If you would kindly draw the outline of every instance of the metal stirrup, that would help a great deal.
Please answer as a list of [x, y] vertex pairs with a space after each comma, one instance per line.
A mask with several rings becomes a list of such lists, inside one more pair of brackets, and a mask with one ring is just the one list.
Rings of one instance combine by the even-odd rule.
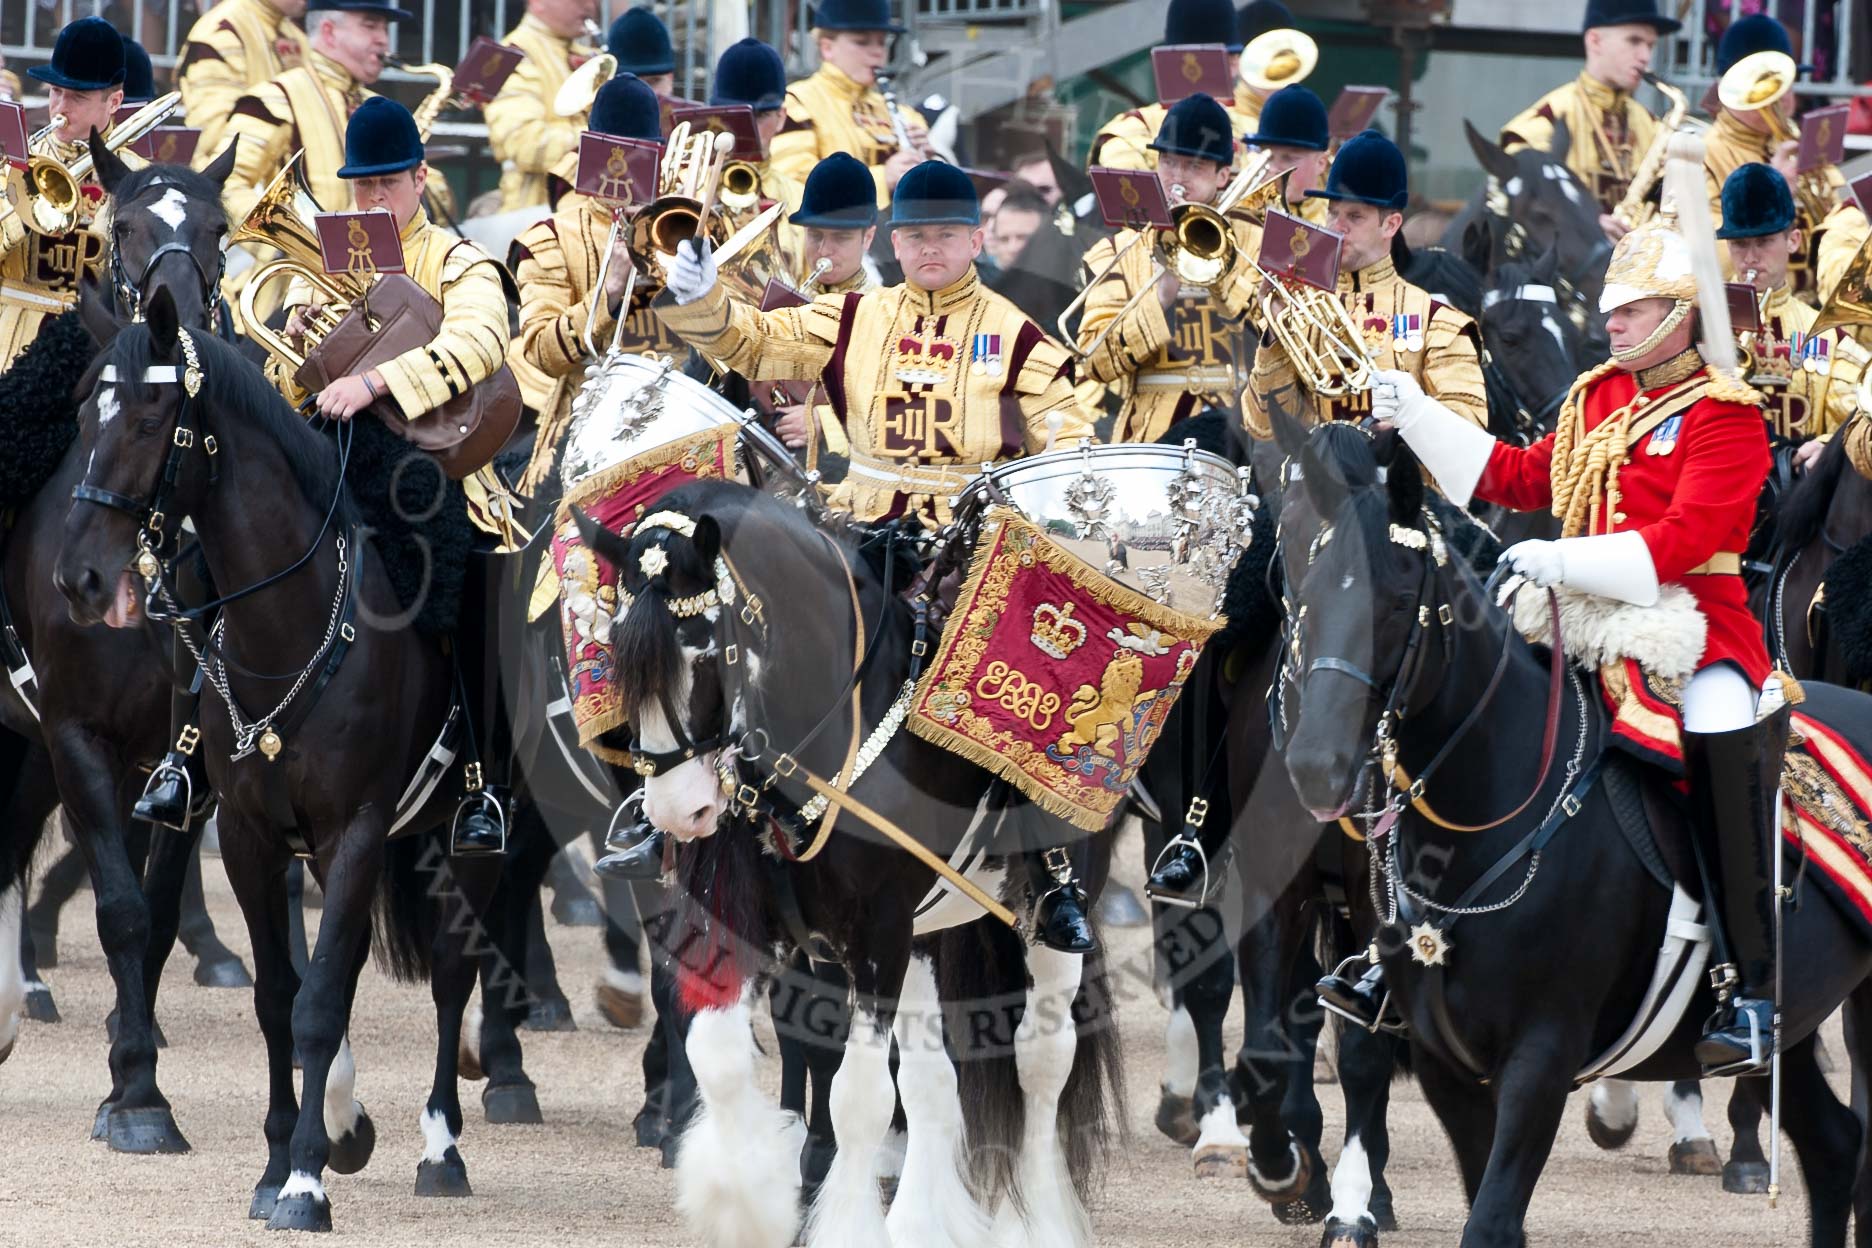
[[[1211, 896], [1211, 875], [1209, 858], [1200, 841], [1179, 832], [1160, 851], [1153, 863], [1147, 878], [1146, 893], [1152, 901], [1169, 906], [1193, 909], [1198, 909], [1206, 905]], [[1202, 887], [1195, 900], [1156, 893], [1149, 885], [1148, 879], [1155, 876], [1175, 848], [1180, 845], [1186, 845], [1193, 849], [1202, 864]]]

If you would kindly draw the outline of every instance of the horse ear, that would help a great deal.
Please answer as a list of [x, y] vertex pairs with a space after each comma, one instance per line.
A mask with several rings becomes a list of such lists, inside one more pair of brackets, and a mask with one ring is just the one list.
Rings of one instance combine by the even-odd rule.
[[[712, 569], [715, 561], [721, 550], [721, 532], [718, 524], [710, 515], [702, 515], [696, 522], [695, 532], [691, 540], [695, 548], [705, 570]], [[705, 571], [705, 575], [713, 574]]]
[[1414, 527], [1418, 524], [1425, 499], [1425, 486], [1422, 473], [1416, 457], [1401, 437], [1396, 437], [1387, 466], [1386, 483], [1391, 518], [1394, 523]]
[[100, 349], [109, 346], [126, 323], [117, 316], [113, 299], [96, 276], [87, 271], [80, 278], [77, 310], [80, 322]]
[[1305, 447], [1308, 432], [1303, 422], [1282, 403], [1278, 393], [1270, 392], [1266, 398], [1266, 404], [1276, 443], [1287, 457], [1299, 456]]
[[620, 570], [628, 565], [630, 542], [614, 532], [574, 504], [571, 511], [582, 540], [589, 549]]
[[1480, 214], [1465, 225], [1461, 239], [1460, 255], [1464, 261], [1479, 273], [1488, 273], [1493, 255], [1493, 240], [1492, 231], [1487, 214]]
[[234, 167], [239, 140], [237, 135], [231, 140], [220, 154], [201, 172], [219, 187], [224, 187]]
[[176, 347], [180, 332], [180, 322], [173, 296], [166, 285], [159, 285], [150, 300], [146, 313], [152, 343], [161, 358], [168, 358]]
[[114, 196], [118, 185], [130, 172], [129, 166], [107, 147], [97, 130], [93, 128], [89, 134], [88, 144], [93, 160], [93, 166], [97, 180], [106, 193]]
[[1470, 145], [1479, 162], [1486, 171], [1504, 183], [1516, 177], [1518, 172], [1516, 162], [1501, 146], [1482, 135], [1465, 118], [1464, 129]]

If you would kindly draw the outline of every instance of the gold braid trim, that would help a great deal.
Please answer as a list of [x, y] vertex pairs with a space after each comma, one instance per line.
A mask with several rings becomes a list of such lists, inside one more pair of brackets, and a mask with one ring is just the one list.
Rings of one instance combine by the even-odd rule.
[[[698, 477], [726, 476], [739, 480], [740, 472], [733, 445], [738, 439], [738, 428], [725, 424], [692, 433], [604, 468], [582, 479], [567, 491], [557, 511], [556, 522], [562, 526], [571, 519], [570, 507], [606, 497], [648, 474], [678, 463]], [[717, 443], [723, 443], [719, 466], [705, 457], [706, 452]], [[638, 520], [653, 499], [639, 507]]]
[[1763, 393], [1744, 382], [1737, 374], [1712, 372], [1706, 391], [1707, 396], [1719, 401], [1760, 407], [1765, 401]]
[[1579, 493], [1585, 468], [1578, 442], [1583, 425], [1583, 415], [1580, 409], [1582, 395], [1592, 384], [1618, 370], [1615, 361], [1607, 360], [1575, 381], [1563, 404], [1556, 425], [1554, 446], [1550, 466], [1552, 513], [1563, 521], [1563, 535], [1577, 535], [1567, 519], [1575, 509], [1575, 496]]

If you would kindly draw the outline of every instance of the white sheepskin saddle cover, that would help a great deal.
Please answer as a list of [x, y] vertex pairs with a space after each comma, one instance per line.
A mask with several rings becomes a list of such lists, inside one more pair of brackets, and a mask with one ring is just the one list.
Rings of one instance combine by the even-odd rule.
[[[1651, 676], [1665, 680], [1687, 680], [1695, 671], [1706, 644], [1708, 623], [1690, 592], [1678, 584], [1665, 584], [1656, 604], [1644, 607], [1563, 587], [1556, 587], [1564, 651], [1571, 660], [1593, 671], [1626, 659], [1636, 660]], [[1531, 585], [1523, 585], [1513, 600], [1514, 623], [1527, 641], [1551, 647], [1551, 618], [1546, 593]]]

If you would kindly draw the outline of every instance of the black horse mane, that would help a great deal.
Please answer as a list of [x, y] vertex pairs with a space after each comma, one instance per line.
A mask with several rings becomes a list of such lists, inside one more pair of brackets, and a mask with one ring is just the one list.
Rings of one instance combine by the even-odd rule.
[[111, 196], [119, 204], [129, 204], [156, 190], [173, 187], [180, 190], [191, 203], [190, 211], [198, 223], [214, 228], [225, 227], [226, 213], [222, 198], [222, 188], [203, 173], [182, 165], [162, 165], [158, 164], [132, 170], [118, 182]]
[[[338, 458], [330, 442], [315, 431], [266, 379], [264, 374], [233, 346], [208, 333], [192, 330], [190, 334], [202, 366], [203, 384], [200, 398], [244, 421], [256, 422], [277, 442], [295, 480], [309, 502], [323, 506], [341, 484]], [[89, 393], [104, 365], [116, 365], [120, 386], [133, 402], [147, 401], [152, 387], [143, 378], [148, 367], [171, 364], [172, 360], [158, 357], [149, 324], [135, 321], [125, 326], [94, 362], [80, 389]], [[175, 361], [182, 359], [178, 346]]]

